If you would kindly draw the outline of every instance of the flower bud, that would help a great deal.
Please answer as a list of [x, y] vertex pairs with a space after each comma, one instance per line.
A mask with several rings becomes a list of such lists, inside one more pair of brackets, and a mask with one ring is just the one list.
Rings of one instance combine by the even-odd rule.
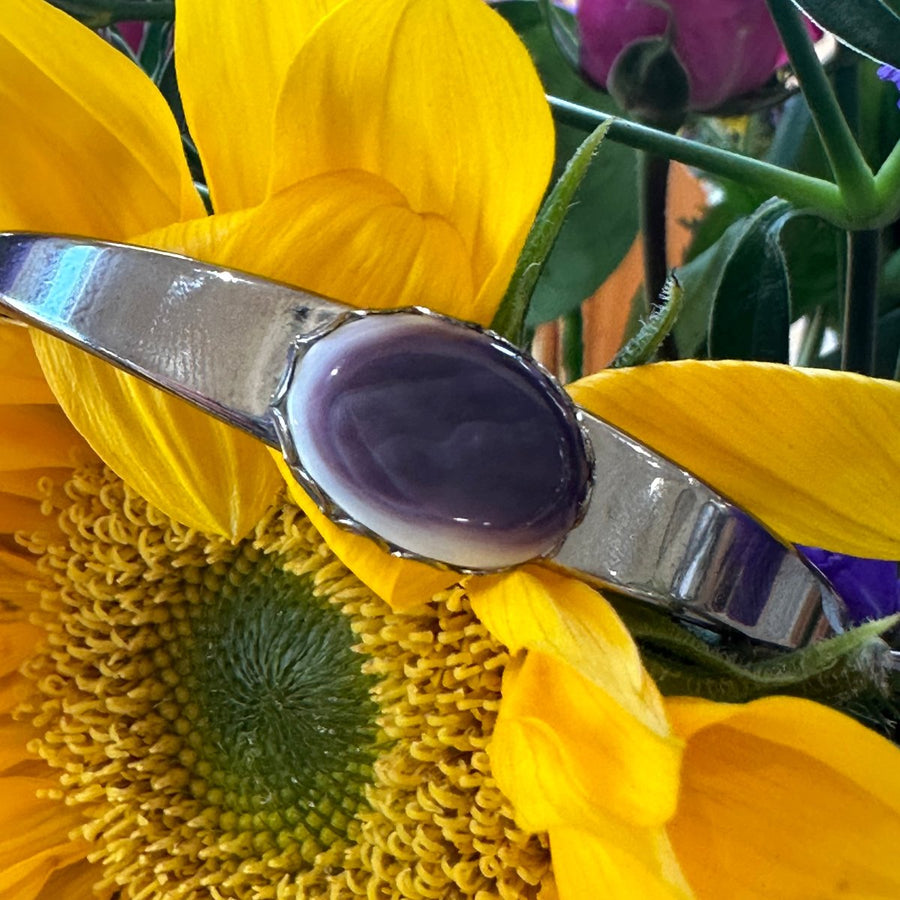
[[617, 56], [609, 73], [607, 89], [619, 105], [641, 122], [675, 132], [684, 121], [690, 98], [690, 87], [687, 74], [667, 38], [648, 38], [634, 41]]
[[[576, 12], [581, 34], [581, 65], [588, 77], [598, 85], [614, 94], [630, 113], [644, 118], [648, 103], [659, 112], [671, 109], [673, 89], [676, 96], [681, 89], [678, 84], [666, 86], [659, 60], [643, 68], [651, 77], [643, 87], [631, 83], [638, 68], [632, 59], [628, 66], [629, 84], [624, 96], [621, 84], [623, 61], [637, 52], [646, 55], [648, 38], [671, 54], [686, 74], [688, 89], [687, 108], [696, 111], [709, 111], [721, 106], [726, 101], [761, 87], [786, 59], [781, 41], [764, 0], [580, 0]], [[637, 106], [629, 106], [632, 97], [640, 98]]]

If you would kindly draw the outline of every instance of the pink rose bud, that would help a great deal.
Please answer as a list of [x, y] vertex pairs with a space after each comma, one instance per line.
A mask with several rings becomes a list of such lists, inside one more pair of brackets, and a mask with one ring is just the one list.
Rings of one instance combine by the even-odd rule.
[[[581, 64], [586, 74], [599, 86], [623, 97], [627, 106], [632, 96], [639, 95], [638, 113], [644, 112], [660, 85], [658, 54], [660, 43], [664, 44], [687, 76], [688, 94], [685, 108], [698, 111], [711, 111], [730, 99], [760, 88], [786, 59], [781, 41], [764, 0], [580, 0], [576, 12], [581, 34]], [[633, 84], [634, 73], [645, 71], [654, 75], [646, 87]], [[661, 110], [671, 108], [672, 98], [663, 90], [656, 105]], [[652, 65], [635, 65], [635, 57], [643, 59], [645, 51], [650, 54]], [[611, 71], [617, 83], [615, 91], [609, 83]]]

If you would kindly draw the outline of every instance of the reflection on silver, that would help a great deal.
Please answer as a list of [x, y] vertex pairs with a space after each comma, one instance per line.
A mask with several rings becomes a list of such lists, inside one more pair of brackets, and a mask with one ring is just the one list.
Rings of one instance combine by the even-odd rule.
[[177, 395], [275, 447], [279, 447], [269, 409], [270, 401], [284, 374], [288, 348], [297, 334], [315, 332], [347, 314], [347, 307], [294, 288], [172, 254], [86, 240], [16, 233], [0, 235], [0, 303], [19, 317]]
[[[349, 312], [348, 307], [280, 284], [170, 254], [83, 239], [12, 233], [0, 234], [0, 302], [12, 315], [73, 343], [173, 393], [275, 447], [281, 447], [270, 405], [288, 371], [291, 347], [334, 324]], [[676, 465], [596, 417], [580, 411], [596, 460], [593, 491], [584, 517], [547, 563], [591, 582], [666, 607], [678, 615], [702, 624], [732, 628], [762, 643], [795, 648], [842, 630], [843, 604], [822, 576], [748, 515]]]
[[798, 648], [842, 630], [843, 604], [824, 579], [789, 546], [777, 539], [748, 514], [719, 496], [700, 480], [603, 421], [581, 411], [596, 459], [592, 494], [585, 518], [570, 534], [550, 563], [588, 580], [664, 606], [703, 625], [727, 625], [760, 642]]

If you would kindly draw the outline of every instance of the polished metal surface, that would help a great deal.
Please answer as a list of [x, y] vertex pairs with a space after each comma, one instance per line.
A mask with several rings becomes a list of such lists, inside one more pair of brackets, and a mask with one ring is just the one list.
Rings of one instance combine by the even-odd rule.
[[[325, 330], [349, 312], [345, 306], [284, 285], [166, 253], [82, 239], [18, 233], [0, 234], [0, 306], [16, 317], [67, 340], [179, 396], [276, 447], [281, 446], [271, 403], [288, 372], [298, 343]], [[730, 627], [758, 642], [796, 648], [842, 630], [842, 602], [820, 574], [744, 512], [684, 470], [596, 417], [580, 412], [596, 460], [593, 489], [584, 517], [547, 563], [586, 580], [668, 608], [676, 614], [705, 625]]]
[[820, 574], [803, 560], [792, 547], [776, 538], [748, 514], [725, 499], [691, 474], [605, 422], [583, 411], [582, 416], [596, 459], [593, 488], [585, 517], [571, 532], [550, 563], [590, 581], [666, 607], [703, 625], [731, 627], [758, 641], [788, 647], [800, 647], [842, 630], [843, 603]]
[[285, 372], [291, 342], [298, 333], [313, 333], [347, 313], [345, 306], [284, 285], [168, 253], [83, 239], [23, 233], [0, 233], [0, 304], [23, 320], [90, 351], [121, 368], [187, 400], [277, 448], [279, 444], [269, 411], [270, 401]]

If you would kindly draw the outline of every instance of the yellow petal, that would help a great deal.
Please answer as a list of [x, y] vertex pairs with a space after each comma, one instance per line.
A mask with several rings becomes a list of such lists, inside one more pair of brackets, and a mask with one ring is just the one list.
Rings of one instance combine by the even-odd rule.
[[200, 153], [215, 210], [219, 213], [257, 204], [263, 200], [270, 170], [275, 105], [286, 72], [309, 30], [340, 0], [308, 0], [290, 4], [277, 0], [218, 0], [214, 5], [202, 0], [180, 0], [176, 7], [175, 40], [179, 87], [190, 132]]
[[529, 831], [542, 831], [559, 824], [594, 830], [603, 830], [609, 820], [640, 829], [662, 826], [674, 813], [679, 783], [680, 741], [660, 736], [628, 713], [607, 694], [568, 665], [544, 653], [530, 650], [522, 660], [511, 664], [504, 673], [501, 705], [489, 750], [492, 771], [501, 789], [511, 800], [517, 822]]
[[[32, 691], [31, 685], [17, 671], [4, 676], [0, 676], [0, 712], [11, 713], [21, 702], [27, 698]], [[2, 829], [2, 821], [0, 821], [0, 829]]]
[[239, 538], [248, 533], [274, 499], [280, 481], [261, 443], [185, 403], [63, 342], [38, 332], [34, 333], [35, 346], [47, 377], [66, 414], [108, 466], [155, 506], [182, 523], [204, 531]]
[[573, 827], [558, 827], [550, 830], [551, 849], [554, 873], [562, 896], [566, 900], [638, 900], [691, 900], [694, 896], [686, 882], [667, 836], [663, 830], [622, 828], [616, 831], [611, 828], [601, 835]]
[[294, 479], [281, 456], [272, 453], [287, 485], [289, 496], [304, 512], [338, 558], [364, 583], [395, 610], [400, 611], [413, 608], [431, 600], [435, 594], [453, 584], [459, 576], [422, 563], [391, 556], [373, 541], [341, 529], [326, 518]]
[[674, 812], [682, 743], [670, 736], [659, 693], [641, 666], [637, 651], [626, 629], [601, 595], [577, 581], [533, 566], [504, 575], [472, 579], [469, 589], [474, 609], [488, 629], [512, 651], [527, 649], [524, 659], [510, 665], [504, 675], [502, 702], [489, 753], [495, 778], [513, 804], [518, 822], [530, 830], [542, 830], [560, 824], [599, 829], [610, 817], [640, 827], [661, 826]]
[[359, 171], [324, 175], [301, 182], [235, 219], [217, 245], [218, 261], [299, 286], [361, 308], [387, 308], [419, 304], [466, 318], [476, 313], [469, 257], [459, 234], [445, 220], [411, 210], [398, 190], [383, 180]]
[[[0, 869], [0, 893], [17, 900], [38, 900], [43, 897], [60, 897], [56, 894], [44, 893], [53, 875], [59, 871], [63, 871], [77, 863], [83, 863], [91, 849], [90, 845], [86, 842], [67, 841], [56, 845], [43, 848], [30, 854], [26, 857]], [[95, 872], [95, 877], [99, 877], [99, 868]]]
[[689, 742], [697, 734], [716, 725], [725, 726], [808, 754], [858, 784], [861, 789], [876, 795], [896, 812], [900, 814], [900, 748], [852, 719], [828, 707], [804, 699], [789, 697], [770, 697], [743, 705], [717, 704], [697, 698], [674, 697], [666, 699], [666, 708], [675, 731]]
[[0, 624], [16, 618], [36, 606], [36, 595], [28, 590], [27, 584], [38, 576], [37, 568], [32, 557], [23, 552], [16, 552], [6, 548], [11, 542], [0, 535]]
[[50, 878], [36, 900], [59, 900], [63, 898], [74, 900], [113, 900], [120, 895], [113, 885], [100, 890], [96, 886], [102, 877], [102, 869], [99, 863], [92, 863], [84, 859], [57, 870]]
[[[25, 550], [17, 547], [13, 537], [17, 532], [51, 534], [61, 534], [56, 518], [45, 508], [46, 502], [62, 491], [62, 487], [72, 474], [72, 469], [67, 467], [52, 468], [45, 467], [38, 469], [0, 470], [0, 546], [12, 547], [14, 555], [26, 554]], [[11, 582], [9, 572], [3, 561], [3, 551], [0, 549], [0, 596], [8, 596], [7, 592], [11, 590], [18, 595], [26, 589], [25, 582], [13, 577]]]
[[288, 72], [276, 115], [272, 192], [319, 173], [356, 169], [379, 176], [397, 188], [413, 212], [445, 218], [460, 235], [471, 261], [472, 276], [480, 302], [470, 317], [487, 322], [504, 290], [549, 176], [553, 150], [552, 126], [541, 86], [523, 45], [499, 16], [479, 0], [348, 0], [327, 17], [306, 41]]
[[19, 324], [0, 319], [0, 404], [56, 404], [55, 399], [44, 377], [31, 345], [29, 330]]
[[34, 469], [0, 470], [0, 493], [8, 494], [26, 499], [37, 500], [42, 500], [46, 494], [44, 487], [48, 480], [56, 485], [60, 485], [70, 477], [72, 469], [68, 467], [43, 467]]
[[729, 899], [752, 900], [778, 896], [779, 900], [807, 900], [812, 897], [867, 899], [900, 897], [900, 879], [895, 862], [900, 832], [900, 749], [847, 717], [809, 701], [776, 696], [742, 706], [718, 705], [695, 698], [673, 699], [668, 704], [675, 729], [688, 740], [679, 810], [668, 829], [684, 870], [698, 897], [719, 900], [723, 884], [727, 884]]
[[470, 581], [469, 590], [474, 610], [488, 629], [514, 653], [520, 649], [537, 650], [570, 665], [611, 697], [630, 714], [660, 735], [667, 735], [669, 730], [660, 694], [641, 664], [639, 654], [630, 633], [602, 595], [578, 580], [538, 566], [528, 566], [509, 573], [475, 578]]
[[0, 120], [3, 124], [3, 164], [0, 168], [0, 228], [42, 230], [121, 238], [179, 219], [202, 214], [202, 206], [187, 169], [176, 124], [161, 94], [136, 65], [90, 30], [42, 0], [5, 0], [0, 27]]
[[568, 387], [577, 402], [695, 473], [790, 541], [868, 557], [900, 558], [900, 480], [896, 477], [900, 448], [900, 384], [848, 374], [756, 363], [686, 361], [598, 373]]
[[40, 405], [0, 405], [0, 433], [7, 438], [0, 442], [0, 471], [15, 471], [39, 468], [69, 468], [94, 458], [85, 441], [81, 438], [58, 406]]
[[[0, 678], [13, 674], [28, 657], [33, 655], [38, 644], [44, 636], [44, 630], [25, 621], [5, 622], [0, 628]], [[4, 709], [4, 713], [12, 710]]]
[[85, 859], [91, 846], [83, 840], [69, 840], [68, 833], [80, 824], [82, 814], [58, 801], [37, 798], [37, 792], [52, 787], [52, 780], [28, 777], [8, 776], [2, 780], [4, 801], [0, 821], [0, 896], [26, 900], [38, 897], [42, 888], [55, 871]]
[[44, 529], [48, 521], [41, 511], [41, 504], [32, 500], [0, 491], [0, 534], [13, 534], [19, 531], [30, 533]]
[[26, 746], [30, 741], [41, 737], [41, 733], [30, 722], [18, 721], [7, 715], [1, 715], [0, 720], [0, 774], [35, 758], [27, 751]]

